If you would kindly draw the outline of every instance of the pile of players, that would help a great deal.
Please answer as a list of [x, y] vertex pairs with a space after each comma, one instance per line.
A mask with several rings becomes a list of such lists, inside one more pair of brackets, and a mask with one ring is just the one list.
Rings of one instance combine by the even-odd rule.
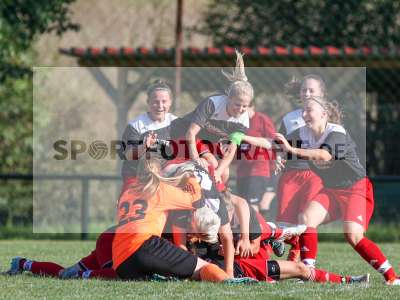
[[[66, 268], [52, 262], [40, 262], [18, 257], [12, 259], [9, 275], [25, 272], [62, 278], [93, 278], [134, 280], [182, 278], [215, 282], [236, 283], [258, 281], [274, 282], [281, 279], [294, 278], [319, 282], [342, 283], [369, 282], [369, 274], [358, 276], [342, 276], [316, 268], [317, 243], [317, 228], [320, 224], [342, 219], [345, 238], [360, 256], [384, 276], [387, 285], [400, 285], [400, 280], [379, 247], [364, 236], [373, 212], [373, 187], [357, 157], [355, 144], [341, 122], [341, 114], [337, 103], [328, 100], [324, 81], [317, 75], [306, 75], [301, 82], [293, 81], [288, 88], [297, 99], [301, 99], [303, 107], [284, 116], [280, 132], [276, 134], [272, 124], [261, 114], [254, 111], [254, 91], [246, 76], [242, 55], [237, 53], [236, 66], [232, 74], [223, 73], [231, 82], [225, 93], [211, 96], [200, 103], [194, 111], [180, 119], [169, 112], [172, 102], [171, 88], [163, 81], [155, 81], [148, 89], [148, 111], [130, 122], [123, 135], [126, 157], [122, 171], [124, 182], [118, 204], [118, 224], [100, 235], [94, 251], [74, 265]], [[266, 221], [261, 213], [270, 207], [265, 195], [269, 192], [271, 170], [276, 164], [276, 170], [281, 170], [277, 192], [279, 226]], [[233, 194], [227, 186], [230, 165], [239, 152], [245, 157], [263, 156], [245, 163], [242, 159], [238, 164], [238, 195]], [[273, 249], [279, 256], [283, 240], [292, 246], [288, 260], [270, 260]], [[343, 146], [340, 151], [335, 151], [339, 145]]]

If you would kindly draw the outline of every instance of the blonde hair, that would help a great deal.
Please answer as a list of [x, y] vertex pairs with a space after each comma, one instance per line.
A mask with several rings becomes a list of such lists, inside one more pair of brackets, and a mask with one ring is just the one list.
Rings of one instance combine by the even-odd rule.
[[240, 95], [248, 95], [252, 100], [254, 96], [254, 91], [252, 85], [248, 81], [245, 71], [243, 56], [240, 52], [235, 49], [236, 55], [236, 64], [234, 69], [232, 73], [227, 73], [222, 70], [222, 73], [231, 83], [229, 87], [226, 92], [229, 98]]
[[195, 210], [193, 214], [193, 223], [197, 232], [194, 233], [199, 233], [204, 235], [200, 239], [209, 243], [214, 243], [218, 242], [218, 232], [220, 227], [221, 221], [217, 214], [209, 207], [202, 207]]
[[135, 192], [141, 195], [141, 197], [148, 198], [154, 195], [158, 189], [161, 183], [168, 184], [174, 186], [184, 186], [189, 175], [193, 175], [193, 173], [189, 174], [186, 172], [180, 175], [175, 176], [171, 177], [166, 177], [162, 176], [162, 164], [160, 159], [155, 157], [149, 158], [143, 156], [139, 161], [138, 170], [139, 184], [135, 185], [133, 188]]

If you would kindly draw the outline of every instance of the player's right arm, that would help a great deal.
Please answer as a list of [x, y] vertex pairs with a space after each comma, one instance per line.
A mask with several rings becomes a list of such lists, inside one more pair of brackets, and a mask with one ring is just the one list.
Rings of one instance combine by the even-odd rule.
[[[215, 110], [215, 107], [211, 99], [206, 99], [199, 104], [196, 108], [189, 116], [191, 123], [187, 132], [186, 133], [185, 137], [188, 143], [189, 153], [192, 160], [199, 160], [199, 154], [196, 147], [196, 137], [202, 128], [204, 128], [211, 117]], [[203, 166], [206, 167], [208, 166]]]

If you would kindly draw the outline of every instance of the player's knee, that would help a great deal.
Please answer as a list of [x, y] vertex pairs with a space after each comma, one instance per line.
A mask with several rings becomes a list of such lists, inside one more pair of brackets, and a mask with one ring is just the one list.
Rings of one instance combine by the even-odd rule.
[[304, 263], [300, 262], [297, 262], [296, 265], [296, 272], [298, 275], [299, 276], [303, 278], [308, 278], [309, 272], [309, 267], [307, 267]]
[[309, 227], [317, 227], [312, 223], [313, 219], [311, 213], [307, 212], [306, 212], [299, 214], [299, 215], [298, 219], [300, 224], [304, 224]]
[[344, 234], [345, 238], [349, 244], [353, 247], [354, 247], [360, 242], [364, 235], [360, 232], [345, 232]]

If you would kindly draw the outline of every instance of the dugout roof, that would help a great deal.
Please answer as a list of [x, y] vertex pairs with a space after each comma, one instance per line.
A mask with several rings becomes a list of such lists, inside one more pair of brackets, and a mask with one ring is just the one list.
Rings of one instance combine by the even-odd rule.
[[[281, 67], [344, 66], [378, 68], [400, 68], [400, 47], [385, 48], [372, 46], [368, 46], [360, 48], [326, 46], [322, 47], [311, 46], [302, 48], [290, 46], [286, 47], [278, 46], [274, 47], [258, 47], [254, 48], [244, 47], [238, 49], [246, 55], [246, 66], [255, 67], [279, 66]], [[154, 48], [106, 47], [102, 48], [96, 47], [73, 47], [69, 48], [60, 48], [59, 51], [63, 54], [77, 58], [79, 66], [112, 66], [143, 67], [174, 66], [174, 48]], [[201, 67], [208, 66], [231, 66], [235, 52], [234, 48], [225, 46], [218, 48], [213, 47], [201, 48], [190, 47], [183, 49], [183, 66]]]

